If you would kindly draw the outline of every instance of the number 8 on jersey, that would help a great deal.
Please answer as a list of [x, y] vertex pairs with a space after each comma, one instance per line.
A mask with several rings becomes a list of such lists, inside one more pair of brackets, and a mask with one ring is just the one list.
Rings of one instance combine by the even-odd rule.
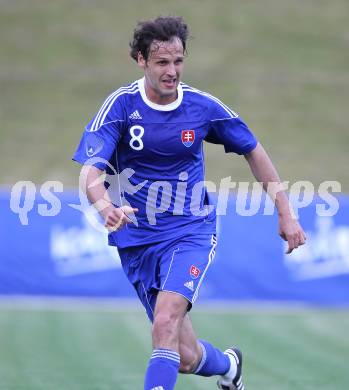
[[[131, 148], [138, 151], [143, 149], [144, 145], [142, 139], [142, 138], [144, 134], [144, 129], [142, 126], [138, 125], [133, 125], [129, 130], [131, 137], [129, 144]], [[138, 134], [135, 133], [135, 131], [136, 129]]]

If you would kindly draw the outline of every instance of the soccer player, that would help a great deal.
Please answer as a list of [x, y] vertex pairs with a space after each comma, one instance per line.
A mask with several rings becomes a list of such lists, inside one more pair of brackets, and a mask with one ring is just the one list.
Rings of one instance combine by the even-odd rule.
[[[240, 117], [217, 98], [181, 82], [189, 30], [181, 17], [160, 17], [137, 24], [129, 52], [144, 73], [144, 77], [112, 93], [86, 127], [74, 157], [83, 166], [82, 173], [86, 178], [86, 195], [101, 214], [109, 231], [109, 244], [117, 246], [124, 271], [135, 289], [152, 323], [153, 350], [145, 376], [144, 390], [173, 390], [179, 372], [204, 376], [219, 375], [217, 386], [222, 389], [243, 390], [242, 373], [242, 352], [234, 345], [222, 352], [207, 341], [197, 339], [188, 313], [198, 296], [199, 289], [214, 255], [216, 243], [216, 214], [209, 205], [208, 195], [203, 185], [204, 173], [203, 141], [224, 145], [225, 151], [244, 155], [255, 177], [267, 190], [268, 182], [280, 182], [278, 175], [264, 149]], [[287, 197], [282, 190], [274, 195], [279, 217], [279, 233], [288, 243], [288, 253], [305, 242], [304, 232], [290, 211]], [[117, 173], [116, 185], [108, 179], [113, 171]]]

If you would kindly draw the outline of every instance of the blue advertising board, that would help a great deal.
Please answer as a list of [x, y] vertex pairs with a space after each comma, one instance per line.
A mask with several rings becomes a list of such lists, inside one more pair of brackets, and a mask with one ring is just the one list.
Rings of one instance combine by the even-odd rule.
[[[211, 300], [231, 300], [236, 302], [259, 301], [296, 302], [315, 304], [349, 306], [349, 197], [338, 197], [339, 209], [334, 216], [318, 216], [316, 199], [306, 207], [299, 209], [299, 217], [308, 237], [307, 244], [299, 248], [289, 255], [285, 254], [286, 246], [278, 235], [277, 216], [263, 213], [263, 206], [252, 216], [241, 215], [236, 208], [236, 196], [229, 197], [227, 214], [219, 217], [218, 230], [218, 243], [216, 255], [200, 292], [200, 301]], [[0, 295], [74, 296], [130, 298], [136, 296], [123, 273], [117, 249], [107, 245], [107, 233], [102, 229], [96, 229], [91, 223], [91, 219], [77, 207], [80, 202], [76, 191], [55, 193], [55, 199], [58, 212], [53, 210], [52, 201], [48, 202], [46, 197], [35, 195], [26, 214], [21, 216], [18, 211], [22, 201], [11, 198], [11, 192], [3, 190], [0, 195]]]

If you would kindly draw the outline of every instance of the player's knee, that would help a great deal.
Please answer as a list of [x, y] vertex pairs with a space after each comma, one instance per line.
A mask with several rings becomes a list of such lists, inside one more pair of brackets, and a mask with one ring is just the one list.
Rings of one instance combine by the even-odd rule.
[[155, 344], [162, 344], [162, 343], [170, 340], [171, 341], [177, 340], [179, 337], [180, 318], [178, 318], [175, 314], [167, 313], [158, 313], [155, 317], [153, 323], [152, 334], [153, 340]]
[[195, 357], [191, 356], [193, 357], [186, 357], [182, 359], [182, 356], [181, 358], [179, 370], [180, 373], [185, 374], [191, 374], [195, 371], [197, 366], [198, 366], [198, 363]]
[[201, 356], [199, 352], [196, 348], [190, 348], [181, 344], [180, 347], [180, 366], [179, 370], [181, 373], [188, 374], [194, 373], [199, 364], [201, 359]]

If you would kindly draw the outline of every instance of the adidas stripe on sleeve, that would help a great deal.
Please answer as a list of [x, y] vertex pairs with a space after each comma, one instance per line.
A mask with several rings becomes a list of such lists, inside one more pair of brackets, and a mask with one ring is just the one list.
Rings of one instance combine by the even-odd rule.
[[74, 160], [82, 164], [91, 164], [102, 170], [106, 169], [106, 162], [109, 161], [115, 149], [123, 131], [126, 119], [124, 118], [123, 99], [126, 94], [134, 94], [138, 92], [138, 86], [136, 82], [126, 87], [122, 87], [107, 97], [97, 113], [87, 125], [77, 149], [73, 157]]
[[257, 144], [257, 140], [244, 121], [239, 117], [240, 116], [217, 98], [207, 93], [183, 84], [183, 91], [201, 96], [207, 99], [208, 107], [208, 120], [210, 124], [210, 128], [205, 138], [205, 141], [216, 144], [222, 144], [224, 147], [227, 153], [231, 152], [239, 154], [246, 154], [253, 150]]

